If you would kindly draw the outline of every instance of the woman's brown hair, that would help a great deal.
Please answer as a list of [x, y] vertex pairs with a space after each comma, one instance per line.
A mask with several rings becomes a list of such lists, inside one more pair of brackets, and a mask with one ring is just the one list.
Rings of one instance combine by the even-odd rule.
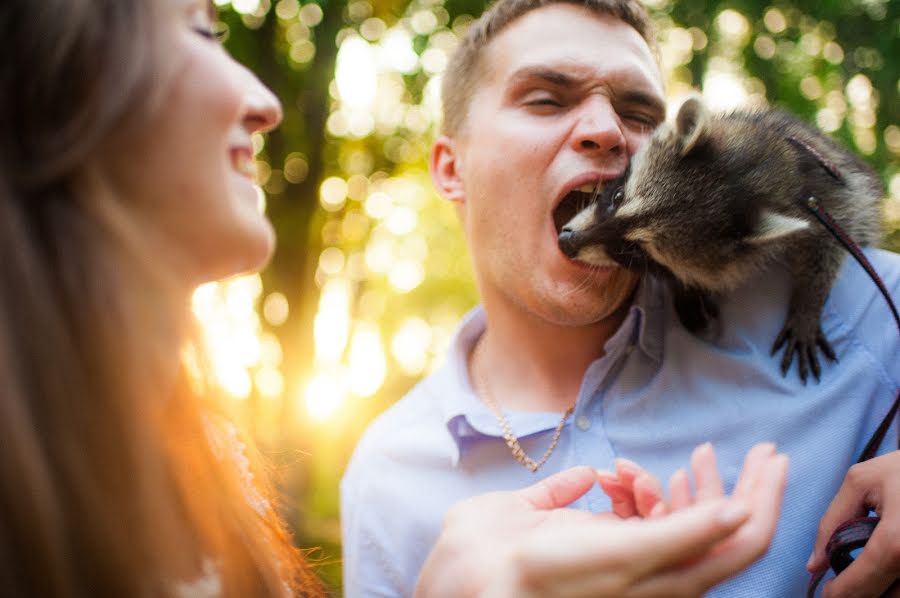
[[5, 0], [0, 7], [0, 181], [0, 436], [4, 442], [0, 467], [0, 594], [12, 596], [180, 596], [196, 591], [226, 596], [319, 595], [323, 592], [285, 532], [260, 477], [238, 467], [244, 457], [236, 431], [208, 411], [210, 396], [189, 372], [183, 357], [189, 305], [154, 257], [124, 197], [115, 197], [93, 166], [112, 141], [148, 123], [161, 108], [167, 77], [161, 39], [175, 3], [169, 0]]

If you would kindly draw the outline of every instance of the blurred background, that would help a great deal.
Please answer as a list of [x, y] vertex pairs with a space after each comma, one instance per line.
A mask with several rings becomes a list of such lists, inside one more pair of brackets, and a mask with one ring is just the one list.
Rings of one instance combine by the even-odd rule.
[[[276, 132], [255, 139], [259, 181], [268, 213], [277, 231], [280, 247], [264, 273], [200, 287], [193, 303], [208, 340], [217, 378], [231, 404], [227, 407], [246, 424], [273, 465], [299, 546], [318, 547], [309, 556], [335, 596], [341, 596], [338, 483], [353, 448], [367, 423], [438, 364], [459, 318], [477, 301], [468, 256], [452, 207], [434, 194], [427, 171], [427, 156], [439, 119], [439, 79], [458, 38], [486, 4], [471, 0], [217, 0], [227, 49], [259, 75], [284, 102], [284, 123]], [[900, 3], [895, 0], [808, 0], [795, 2], [687, 0], [646, 0], [659, 25], [661, 57], [671, 100], [699, 88], [710, 105], [719, 109], [767, 102], [789, 109], [846, 143], [880, 172], [886, 187], [884, 246], [900, 251]]]

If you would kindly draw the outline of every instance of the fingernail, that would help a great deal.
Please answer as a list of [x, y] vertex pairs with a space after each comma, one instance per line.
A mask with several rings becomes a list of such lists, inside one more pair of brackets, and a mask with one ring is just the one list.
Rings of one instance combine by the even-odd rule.
[[706, 452], [712, 452], [712, 443], [708, 441], [696, 447], [693, 452], [693, 455], [696, 456]]
[[596, 477], [600, 478], [611, 479], [617, 479], [617, 476], [612, 472], [606, 470], [594, 469]]
[[766, 442], [760, 443], [761, 450], [766, 454], [771, 455], [775, 455], [777, 447], [775, 442]]
[[620, 457], [615, 459], [615, 463], [617, 467], [622, 467], [622, 468], [634, 471], [638, 471], [642, 468], [635, 463], [625, 458]]
[[819, 569], [818, 564], [818, 560], [817, 556], [815, 552], [812, 552], [806, 564], [806, 568], [809, 572], [813, 572], [818, 569]]
[[649, 515], [651, 517], [658, 517], [663, 515], [665, 511], [665, 506], [663, 502], [659, 502], [650, 510]]
[[729, 526], [737, 524], [747, 519], [750, 513], [748, 507], [742, 502], [738, 501], [734, 501], [728, 503], [718, 514], [718, 520], [724, 525]]

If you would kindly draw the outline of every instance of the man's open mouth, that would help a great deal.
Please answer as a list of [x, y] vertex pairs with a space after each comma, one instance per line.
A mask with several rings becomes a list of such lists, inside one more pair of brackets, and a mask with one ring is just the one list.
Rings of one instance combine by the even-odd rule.
[[602, 189], [602, 185], [598, 183], [594, 184], [585, 184], [571, 191], [564, 196], [553, 212], [553, 218], [556, 231], [558, 235], [565, 224], [569, 222], [576, 214], [589, 205], [599, 196]]

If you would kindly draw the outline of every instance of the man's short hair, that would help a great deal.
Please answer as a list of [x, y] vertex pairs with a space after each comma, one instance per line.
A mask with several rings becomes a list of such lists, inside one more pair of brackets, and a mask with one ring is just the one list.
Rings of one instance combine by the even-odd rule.
[[656, 34], [651, 18], [639, 0], [499, 0], [471, 25], [450, 59], [443, 78], [441, 94], [444, 117], [442, 128], [445, 134], [452, 136], [459, 134], [466, 120], [469, 103], [481, 76], [481, 58], [483, 50], [494, 37], [511, 23], [530, 11], [550, 5], [563, 3], [583, 7], [600, 15], [612, 16], [622, 21], [637, 31], [655, 54], [656, 46]]

